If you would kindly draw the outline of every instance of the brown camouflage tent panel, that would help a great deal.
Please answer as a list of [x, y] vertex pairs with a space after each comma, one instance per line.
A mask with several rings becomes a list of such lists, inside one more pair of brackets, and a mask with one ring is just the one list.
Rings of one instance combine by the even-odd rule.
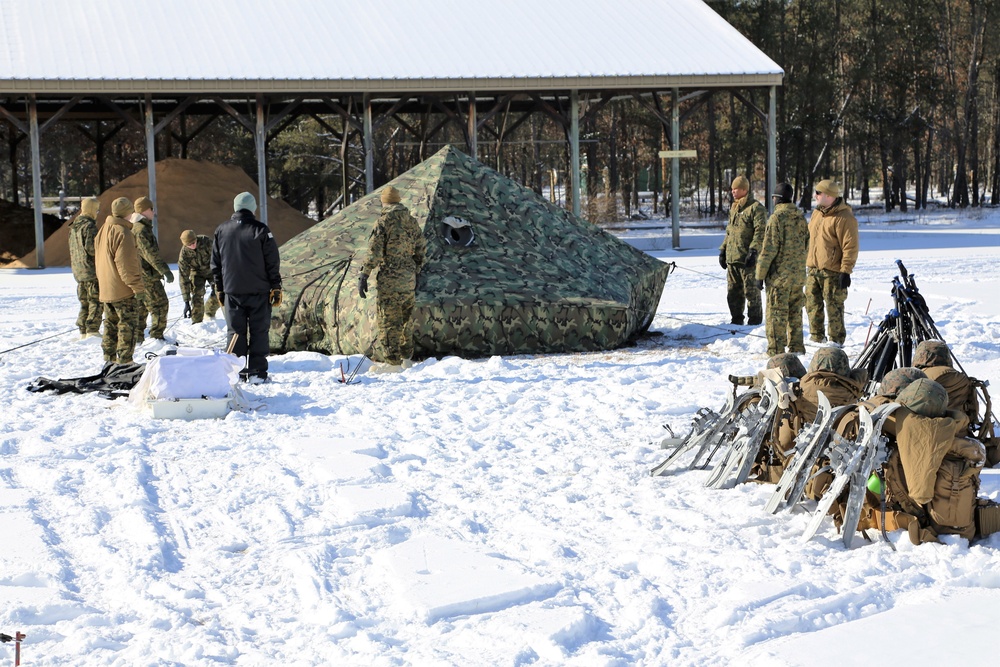
[[[621, 347], [650, 326], [669, 272], [668, 265], [632, 247], [448, 145], [433, 156], [392, 181], [427, 238], [427, 260], [417, 280], [414, 316], [415, 357], [421, 358], [454, 355], [464, 357], [599, 350]], [[273, 311], [270, 335], [271, 351], [313, 350], [326, 353], [354, 354], [368, 351], [375, 331], [378, 271], [372, 275], [367, 299], [357, 298], [357, 282], [360, 268], [367, 256], [367, 241], [382, 207], [376, 191], [281, 245], [284, 303]], [[466, 221], [470, 227], [456, 231], [444, 219]], [[462, 245], [473, 235], [472, 245]], [[373, 357], [380, 357], [377, 343]]]

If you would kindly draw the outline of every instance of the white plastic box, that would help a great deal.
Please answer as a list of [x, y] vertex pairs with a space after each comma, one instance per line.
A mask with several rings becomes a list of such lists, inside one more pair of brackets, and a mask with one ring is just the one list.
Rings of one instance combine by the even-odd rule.
[[164, 399], [149, 401], [153, 418], [158, 419], [178, 419], [189, 420], [214, 418], [219, 419], [224, 418], [231, 411], [230, 402], [231, 397], [224, 398], [172, 399]]

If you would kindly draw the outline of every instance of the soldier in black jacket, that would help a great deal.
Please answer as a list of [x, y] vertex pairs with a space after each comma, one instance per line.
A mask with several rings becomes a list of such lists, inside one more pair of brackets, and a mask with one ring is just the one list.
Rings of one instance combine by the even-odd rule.
[[237, 356], [247, 356], [247, 366], [240, 374], [242, 380], [266, 380], [268, 367], [267, 356], [269, 349], [268, 335], [272, 306], [280, 305], [282, 295], [279, 251], [273, 235], [265, 224], [255, 219], [256, 201], [251, 193], [245, 192], [234, 197], [234, 215], [216, 229], [211, 264], [211, 269], [218, 296], [224, 307], [228, 329], [230, 350]]

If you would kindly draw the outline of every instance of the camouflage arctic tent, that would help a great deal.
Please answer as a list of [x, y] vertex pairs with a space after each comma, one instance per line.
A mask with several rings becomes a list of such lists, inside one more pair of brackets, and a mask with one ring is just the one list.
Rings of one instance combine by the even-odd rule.
[[[669, 271], [668, 266], [548, 202], [526, 188], [449, 146], [392, 181], [427, 238], [427, 260], [417, 280], [414, 316], [415, 355], [419, 358], [449, 355], [467, 357], [608, 349], [622, 346], [650, 325]], [[367, 240], [382, 208], [377, 191], [287, 241], [280, 249], [285, 297], [281, 307], [273, 310], [269, 345], [273, 352], [305, 350], [347, 354], [366, 352], [373, 338], [379, 272], [373, 274], [367, 300], [357, 297], [358, 272], [367, 255]], [[376, 343], [374, 358], [381, 356]]]

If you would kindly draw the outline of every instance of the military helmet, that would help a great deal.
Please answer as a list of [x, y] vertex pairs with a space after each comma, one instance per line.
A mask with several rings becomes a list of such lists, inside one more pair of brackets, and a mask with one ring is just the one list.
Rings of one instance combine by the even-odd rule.
[[767, 361], [766, 369], [779, 369], [784, 377], [802, 378], [806, 373], [806, 369], [796, 355], [791, 353], [782, 353], [773, 356]]
[[880, 384], [878, 392], [879, 395], [891, 398], [897, 397], [899, 393], [915, 380], [928, 377], [923, 371], [914, 367], [901, 367], [888, 372], [883, 378]]
[[809, 369], [810, 372], [823, 370], [832, 372], [845, 377], [849, 377], [851, 372], [849, 359], [843, 349], [833, 346], [827, 346], [819, 349], [812, 358]]
[[913, 366], [920, 368], [926, 368], [936, 366], [951, 366], [951, 358], [948, 346], [943, 341], [935, 340], [926, 340], [919, 343], [913, 355]]
[[794, 195], [793, 189], [791, 185], [787, 183], [777, 183], [771, 196], [779, 200], [779, 203], [790, 203]]
[[928, 378], [922, 378], [915, 380], [899, 393], [896, 398], [897, 402], [915, 413], [927, 417], [941, 417], [945, 415], [949, 400], [947, 392], [942, 385]]

